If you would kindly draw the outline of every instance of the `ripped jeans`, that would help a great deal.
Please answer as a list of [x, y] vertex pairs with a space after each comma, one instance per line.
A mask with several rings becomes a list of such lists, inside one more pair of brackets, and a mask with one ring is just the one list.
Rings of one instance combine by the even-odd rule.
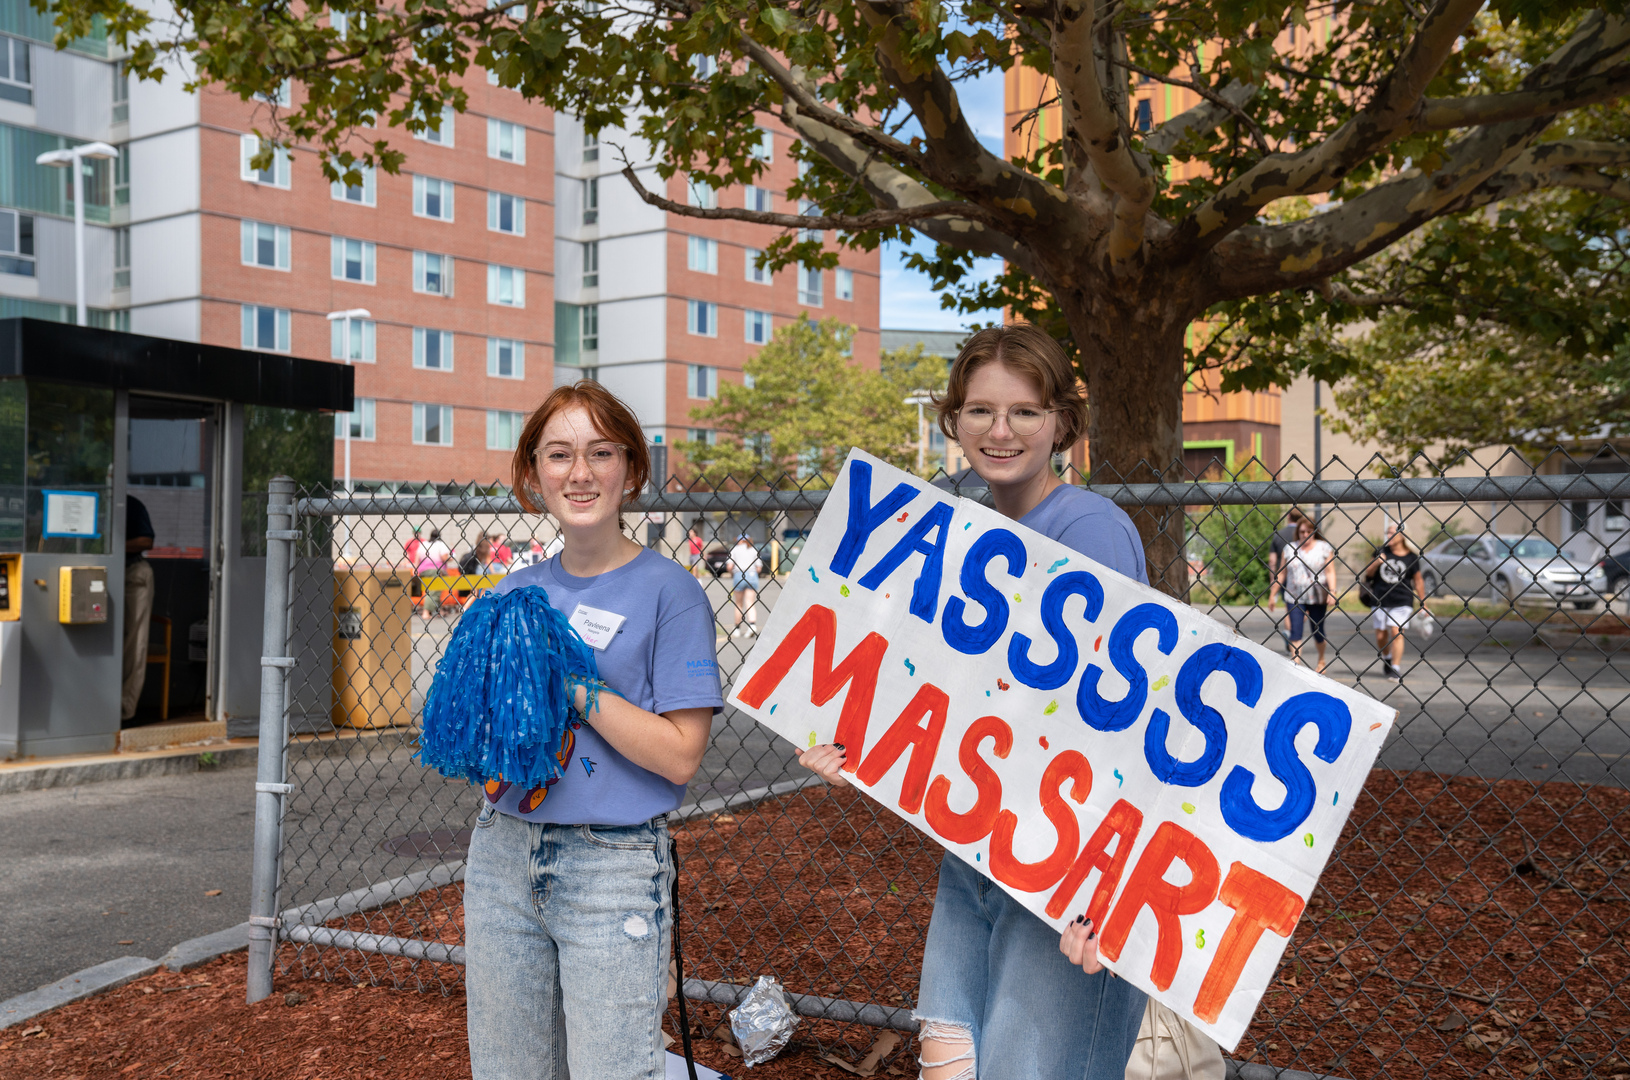
[[660, 820], [629, 826], [564, 825], [528, 822], [499, 812], [484, 806], [472, 834], [464, 887], [468, 1034], [473, 1080], [662, 1080], [667, 1066], [661, 1032], [669, 971], [672, 868], [666, 827]]
[[[919, 1036], [938, 1039], [960, 1054], [971, 1037], [971, 1053], [951, 1075], [989, 1080], [1123, 1080], [1147, 1003], [1145, 993], [1104, 970], [1090, 976], [1069, 962], [1059, 949], [1060, 933], [1008, 896], [1001, 888], [949, 852], [942, 858], [937, 893], [925, 949], [917, 1015], [923, 1026]], [[942, 1056], [927, 1066], [954, 1059]]]

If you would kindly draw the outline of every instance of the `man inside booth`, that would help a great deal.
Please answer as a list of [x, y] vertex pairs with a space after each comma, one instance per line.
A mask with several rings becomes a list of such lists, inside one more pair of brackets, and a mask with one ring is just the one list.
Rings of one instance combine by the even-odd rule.
[[149, 629], [155, 591], [154, 572], [143, 553], [154, 546], [155, 532], [149, 513], [143, 503], [134, 496], [127, 496], [123, 630], [124, 643], [122, 680], [121, 721], [129, 721], [134, 717], [146, 676]]

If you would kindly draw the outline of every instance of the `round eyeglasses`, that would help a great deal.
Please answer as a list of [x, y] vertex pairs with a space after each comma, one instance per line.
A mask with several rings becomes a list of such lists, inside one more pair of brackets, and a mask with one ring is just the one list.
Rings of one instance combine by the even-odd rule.
[[565, 476], [571, 472], [580, 455], [593, 473], [603, 475], [615, 470], [627, 449], [624, 445], [600, 441], [581, 450], [560, 445], [547, 446], [534, 451], [534, 460], [541, 471], [554, 476]]
[[1041, 431], [1049, 413], [1060, 411], [1031, 404], [1020, 404], [998, 411], [988, 404], [976, 403], [964, 405], [956, 414], [956, 428], [959, 433], [977, 436], [989, 432], [998, 417], [1005, 417], [1011, 431], [1018, 436], [1031, 436]]

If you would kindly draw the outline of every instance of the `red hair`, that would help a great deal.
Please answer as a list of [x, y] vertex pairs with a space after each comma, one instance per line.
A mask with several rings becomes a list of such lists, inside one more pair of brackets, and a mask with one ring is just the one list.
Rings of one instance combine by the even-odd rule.
[[651, 480], [651, 460], [638, 419], [627, 405], [597, 382], [581, 380], [554, 389], [531, 415], [523, 427], [512, 461], [512, 489], [522, 508], [531, 513], [543, 513], [545, 509], [541, 498], [533, 486], [534, 468], [533, 454], [548, 422], [557, 414], [574, 406], [580, 406], [587, 412], [596, 431], [600, 436], [626, 447], [628, 468], [623, 506], [634, 500]]

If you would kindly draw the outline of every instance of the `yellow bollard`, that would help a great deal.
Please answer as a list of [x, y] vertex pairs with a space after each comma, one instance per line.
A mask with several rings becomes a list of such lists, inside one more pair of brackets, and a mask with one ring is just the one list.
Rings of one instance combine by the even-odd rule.
[[336, 727], [379, 728], [409, 725], [412, 720], [412, 606], [409, 585], [412, 573], [388, 569], [336, 568], [332, 720]]

